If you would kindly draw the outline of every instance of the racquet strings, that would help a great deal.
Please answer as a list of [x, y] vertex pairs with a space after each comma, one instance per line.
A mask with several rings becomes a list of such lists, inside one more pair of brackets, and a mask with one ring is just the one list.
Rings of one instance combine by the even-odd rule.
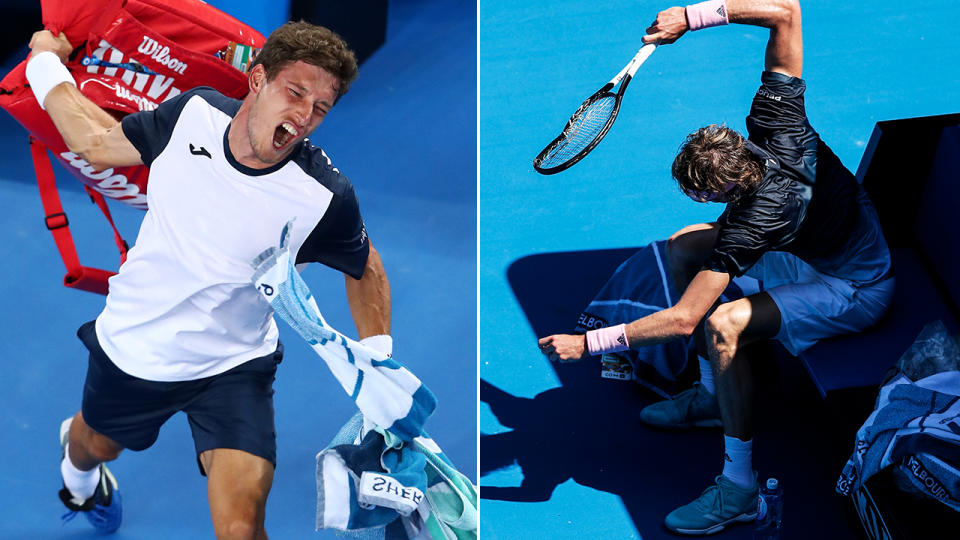
[[561, 165], [577, 156], [602, 134], [604, 129], [615, 110], [616, 96], [608, 93], [593, 101], [584, 104], [572, 116], [562, 134], [563, 138], [558, 141], [547, 153], [539, 164], [541, 168], [547, 169]]

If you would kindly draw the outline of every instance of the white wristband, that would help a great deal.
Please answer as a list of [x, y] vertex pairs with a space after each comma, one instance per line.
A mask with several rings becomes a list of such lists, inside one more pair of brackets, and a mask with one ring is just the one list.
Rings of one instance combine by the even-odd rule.
[[44, 101], [48, 93], [62, 82], [77, 86], [69, 71], [56, 54], [50, 51], [45, 51], [34, 55], [27, 63], [25, 73], [31, 88], [41, 108], [45, 110]]
[[391, 335], [373, 335], [360, 340], [360, 343], [386, 355], [391, 358], [392, 354], [393, 341]]

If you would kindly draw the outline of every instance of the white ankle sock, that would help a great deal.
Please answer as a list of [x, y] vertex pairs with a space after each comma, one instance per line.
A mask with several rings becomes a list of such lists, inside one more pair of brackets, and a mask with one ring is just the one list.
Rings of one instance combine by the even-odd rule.
[[65, 455], [61, 464], [61, 471], [65, 487], [68, 489], [75, 499], [81, 502], [89, 498], [94, 494], [100, 479], [100, 467], [95, 467], [89, 471], [82, 471], [76, 468], [69, 458], [69, 443], [66, 448]]
[[698, 356], [700, 371], [700, 383], [706, 391], [707, 390], [712, 396], [716, 394], [714, 378], [710, 361], [702, 357]]
[[748, 487], [752, 486], [755, 480], [752, 468], [752, 439], [744, 441], [737, 438], [724, 435], [724, 464], [722, 474], [735, 484], [741, 487]]

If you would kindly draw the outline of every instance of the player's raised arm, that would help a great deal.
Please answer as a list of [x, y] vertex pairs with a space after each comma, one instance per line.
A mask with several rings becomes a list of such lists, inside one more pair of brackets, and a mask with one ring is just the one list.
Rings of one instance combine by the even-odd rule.
[[802, 40], [800, 4], [798, 0], [710, 0], [684, 7], [673, 7], [658, 13], [657, 18], [646, 31], [642, 39], [644, 43], [658, 42], [662, 44], [672, 43], [678, 39], [688, 30], [694, 31], [706, 28], [734, 23], [754, 25], [770, 29], [770, 37], [766, 48], [765, 69], [791, 76], [800, 77], [802, 73]]
[[96, 170], [100, 171], [114, 166], [136, 165], [142, 163], [140, 154], [123, 133], [119, 122], [80, 93], [67, 69], [62, 62], [72, 52], [72, 47], [64, 35], [54, 36], [51, 32], [44, 30], [34, 34], [30, 43], [32, 51], [26, 69], [27, 78], [39, 103], [48, 113], [69, 149], [83, 158]]

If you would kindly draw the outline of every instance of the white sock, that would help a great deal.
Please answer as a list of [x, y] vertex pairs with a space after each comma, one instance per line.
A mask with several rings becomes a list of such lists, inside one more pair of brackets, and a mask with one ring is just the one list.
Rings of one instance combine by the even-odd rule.
[[752, 468], [752, 439], [744, 441], [737, 438], [724, 435], [724, 464], [722, 474], [735, 484], [741, 487], [749, 487], [753, 485], [755, 480]]
[[700, 383], [702, 387], [712, 395], [716, 394], [714, 378], [711, 363], [708, 359], [698, 356], [700, 371]]
[[95, 467], [89, 471], [82, 471], [75, 467], [69, 458], [69, 443], [66, 448], [65, 456], [61, 463], [61, 471], [65, 487], [70, 491], [74, 498], [80, 504], [94, 494], [100, 479], [100, 467]]

